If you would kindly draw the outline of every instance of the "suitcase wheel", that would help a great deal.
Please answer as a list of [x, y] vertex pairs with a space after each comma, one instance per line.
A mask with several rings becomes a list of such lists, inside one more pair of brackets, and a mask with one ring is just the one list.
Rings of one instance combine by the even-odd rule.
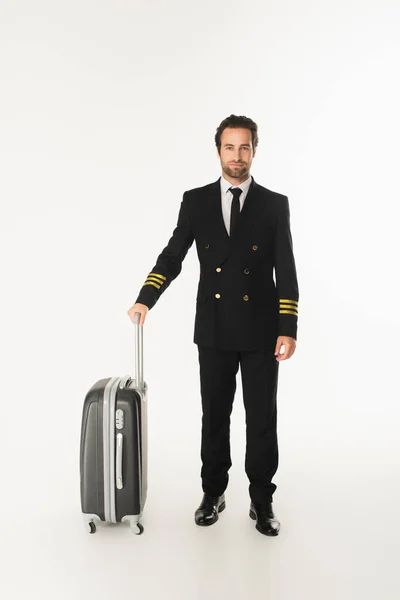
[[[143, 525], [140, 523], [130, 523], [130, 527], [132, 531], [133, 532], [137, 535], [141, 535], [143, 533], [144, 529]], [[94, 522], [90, 521], [91, 522], [86, 522], [86, 527], [90, 534], [94, 534], [96, 531], [96, 526]]]
[[94, 534], [96, 531], [96, 526], [94, 522], [95, 521], [89, 521], [85, 520], [85, 528], [90, 534]]
[[143, 525], [141, 523], [137, 523], [133, 524], [133, 522], [130, 526], [132, 531], [137, 535], [141, 535], [143, 533], [144, 529]]

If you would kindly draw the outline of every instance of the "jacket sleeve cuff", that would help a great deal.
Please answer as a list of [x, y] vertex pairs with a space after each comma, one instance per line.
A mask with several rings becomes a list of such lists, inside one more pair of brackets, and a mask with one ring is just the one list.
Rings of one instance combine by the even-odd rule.
[[291, 337], [297, 340], [297, 318], [290, 319], [288, 318], [286, 319], [280, 319], [278, 329], [278, 336], [286, 336]]
[[144, 286], [140, 291], [135, 303], [140, 303], [145, 305], [151, 310], [156, 303], [158, 298], [158, 296], [155, 290], [151, 289], [151, 286]]
[[295, 340], [297, 337], [298, 308], [298, 300], [286, 298], [279, 298], [279, 318], [278, 335], [293, 337]]

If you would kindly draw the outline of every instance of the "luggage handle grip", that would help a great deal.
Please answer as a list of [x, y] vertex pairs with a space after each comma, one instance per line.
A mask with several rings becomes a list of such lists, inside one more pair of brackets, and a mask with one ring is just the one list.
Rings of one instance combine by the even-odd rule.
[[117, 436], [116, 462], [116, 485], [117, 489], [123, 489], [123, 471], [122, 466], [123, 444], [123, 437], [122, 433], [118, 433]]

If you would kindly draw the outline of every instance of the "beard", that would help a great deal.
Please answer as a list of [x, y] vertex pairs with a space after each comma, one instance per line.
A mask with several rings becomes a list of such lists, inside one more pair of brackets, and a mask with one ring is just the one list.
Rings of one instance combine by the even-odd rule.
[[231, 165], [227, 164], [226, 163], [223, 167], [224, 172], [229, 176], [235, 178], [241, 178], [246, 174], [247, 170], [247, 166], [246, 164], [242, 164], [239, 166], [235, 167]]

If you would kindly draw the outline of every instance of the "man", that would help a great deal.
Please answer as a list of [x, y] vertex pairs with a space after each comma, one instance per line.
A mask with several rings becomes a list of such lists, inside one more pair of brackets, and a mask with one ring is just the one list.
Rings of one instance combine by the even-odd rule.
[[257, 184], [249, 172], [258, 142], [257, 124], [247, 117], [231, 115], [216, 128], [215, 141], [223, 175], [216, 182], [184, 192], [176, 227], [167, 245], [158, 257], [140, 291], [135, 304], [128, 312], [133, 322], [136, 311], [140, 313], [140, 325], [144, 323], [146, 315], [181, 271], [183, 260], [195, 240], [200, 266], [193, 341], [198, 345], [202, 406], [201, 471], [203, 498], [194, 516], [198, 525], [210, 525], [218, 521], [218, 515], [225, 507], [225, 492], [228, 482], [228, 471], [231, 466], [230, 445], [230, 418], [236, 387], [236, 375], [240, 364], [246, 420], [246, 449], [245, 468], [249, 481], [250, 517], [255, 520], [257, 530], [266, 535], [278, 535], [281, 526], [272, 509], [272, 498], [277, 486], [271, 481], [278, 467], [277, 410], [276, 404], [279, 362], [292, 356], [296, 348], [299, 291], [291, 236], [288, 198]]

